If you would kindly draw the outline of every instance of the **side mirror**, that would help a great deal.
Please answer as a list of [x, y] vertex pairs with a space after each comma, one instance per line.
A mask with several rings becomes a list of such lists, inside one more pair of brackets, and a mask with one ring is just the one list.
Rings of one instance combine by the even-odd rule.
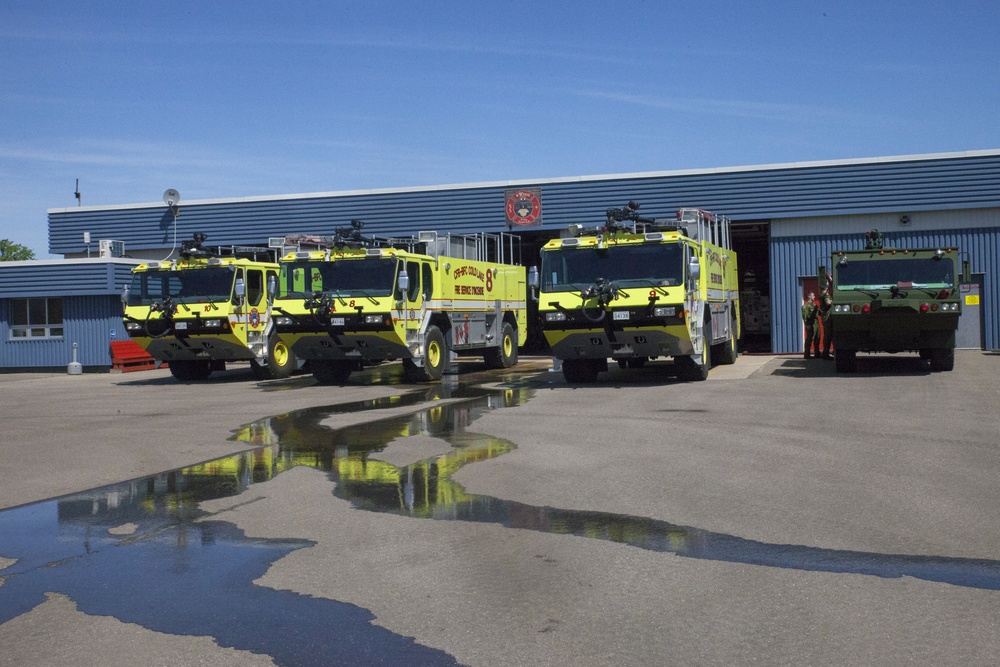
[[970, 261], [966, 259], [962, 261], [962, 283], [967, 284], [971, 283], [971, 270]]
[[402, 295], [406, 295], [409, 289], [409, 277], [407, 272], [404, 270], [400, 272], [398, 277], [397, 288]]
[[537, 301], [538, 299], [539, 276], [539, 272], [537, 266], [531, 266], [528, 271], [527, 280], [530, 298]]
[[697, 280], [700, 278], [700, 264], [696, 258], [691, 258], [689, 265], [689, 275], [692, 279]]
[[130, 295], [130, 286], [126, 284], [123, 287], [121, 295], [121, 300], [123, 307], [123, 309], [128, 306]]
[[267, 283], [267, 301], [270, 306], [271, 302], [272, 304], [275, 297], [277, 289], [277, 278], [274, 274], [268, 276]]
[[245, 294], [245, 285], [244, 281], [242, 277], [237, 277], [236, 279], [234, 293], [234, 300], [237, 305], [242, 304]]

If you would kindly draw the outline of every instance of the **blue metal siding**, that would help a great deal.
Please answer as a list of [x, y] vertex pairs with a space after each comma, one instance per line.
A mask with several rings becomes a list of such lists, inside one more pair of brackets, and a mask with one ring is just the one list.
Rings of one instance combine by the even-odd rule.
[[[652, 175], [615, 176], [474, 186], [446, 186], [416, 191], [382, 191], [266, 199], [181, 204], [176, 233], [178, 244], [196, 232], [207, 233], [210, 245], [263, 244], [269, 236], [282, 236], [288, 233], [328, 233], [352, 219], [365, 220], [369, 232], [378, 235], [403, 235], [427, 229], [445, 232], [498, 231], [504, 229], [504, 187], [542, 187], [543, 226], [557, 229], [574, 222], [601, 222], [606, 209], [631, 199], [639, 200], [645, 214], [664, 218], [683, 206], [698, 206], [728, 215], [736, 221], [891, 211], [944, 210], [995, 206], [1000, 199], [1000, 153], [831, 164]], [[49, 212], [49, 243], [52, 254], [84, 253], [83, 232], [90, 232], [92, 239], [117, 239], [128, 248], [171, 248], [174, 240], [174, 219], [166, 206], [60, 209]]]
[[0, 368], [63, 368], [73, 360], [73, 343], [78, 343], [77, 360], [86, 368], [110, 368], [109, 344], [111, 340], [128, 338], [123, 326], [121, 303], [117, 296], [103, 295], [99, 296], [71, 296], [63, 298], [64, 336], [60, 339], [10, 339], [9, 312], [9, 299], [0, 299]]
[[132, 265], [97, 261], [44, 261], [36, 263], [32, 262], [0, 263], [0, 299], [16, 297], [78, 296], [101, 294], [119, 294], [122, 286], [130, 280]]
[[[860, 234], [844, 235], [804, 236], [771, 238], [772, 349], [776, 352], [801, 352], [803, 347], [800, 307], [801, 302], [800, 277], [815, 276], [818, 264], [828, 264], [830, 253], [835, 249], [864, 249], [864, 240]], [[1000, 277], [997, 270], [1000, 258], [1000, 228], [977, 228], [948, 230], [892, 232], [885, 234], [886, 245], [893, 247], [956, 247], [969, 258], [972, 272], [985, 274], [981, 305], [986, 349], [1000, 349]]]

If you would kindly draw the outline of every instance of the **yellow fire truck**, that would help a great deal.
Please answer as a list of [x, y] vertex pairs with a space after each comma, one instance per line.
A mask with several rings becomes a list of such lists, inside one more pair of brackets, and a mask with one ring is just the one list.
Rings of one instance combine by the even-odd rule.
[[[276, 326], [281, 336], [321, 383], [341, 383], [362, 366], [389, 360], [401, 359], [407, 379], [415, 381], [439, 380], [451, 360], [451, 354], [481, 354], [491, 368], [512, 367], [517, 361], [519, 345], [526, 337], [526, 279], [524, 267], [512, 264], [514, 251], [513, 236], [506, 234], [439, 235], [435, 232], [420, 232], [415, 239], [397, 240], [367, 239], [360, 234], [362, 222], [353, 220], [351, 230], [339, 229], [334, 237], [287, 237], [285, 241], [300, 248], [282, 257], [278, 292], [274, 306]], [[317, 249], [305, 250], [303, 242], [312, 243]]]
[[271, 316], [271, 308], [278, 272], [278, 263], [256, 259], [269, 251], [262, 249], [234, 248], [232, 255], [213, 254], [204, 248], [205, 234], [196, 234], [193, 241], [184, 241], [179, 259], [146, 262], [134, 268], [131, 283], [123, 292], [124, 324], [130, 337], [156, 359], [167, 363], [173, 376], [182, 381], [204, 380], [215, 370], [223, 370], [227, 361], [250, 361], [255, 377], [262, 379], [287, 377], [296, 367], [295, 355], [277, 336]]
[[638, 216], [636, 201], [620, 209], [608, 209], [605, 225], [591, 229], [572, 224], [562, 238], [550, 240], [542, 249], [540, 276], [532, 276], [532, 286], [539, 286], [539, 314], [545, 337], [568, 382], [593, 382], [607, 367], [607, 359], [615, 359], [622, 368], [643, 366], [650, 358], [673, 357], [680, 378], [688, 380], [705, 380], [713, 362], [728, 365], [736, 362], [740, 323], [737, 257], [731, 246], [728, 219], [696, 208], [682, 208], [673, 219], [666, 221]]

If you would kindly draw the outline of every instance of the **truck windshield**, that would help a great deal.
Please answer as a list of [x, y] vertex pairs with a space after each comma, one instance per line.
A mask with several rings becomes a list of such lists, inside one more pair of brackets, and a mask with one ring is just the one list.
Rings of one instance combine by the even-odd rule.
[[542, 252], [540, 288], [544, 292], [575, 291], [591, 286], [598, 278], [617, 283], [619, 287], [662, 286], [681, 285], [683, 278], [683, 253], [680, 244], [638, 244], [614, 246], [605, 249], [585, 248], [564, 248]]
[[288, 262], [281, 265], [278, 295], [278, 299], [307, 298], [317, 292], [344, 297], [362, 297], [389, 296], [392, 292], [394, 285], [396, 262], [390, 259], [366, 258], [362, 259], [339, 260], [319, 262], [315, 261]]
[[910, 257], [876, 260], [849, 258], [847, 265], [836, 265], [835, 278], [836, 288], [841, 290], [864, 289], [877, 290], [900, 286], [906, 286], [930, 288], [954, 288], [956, 275], [955, 264], [950, 258]]
[[235, 272], [226, 267], [212, 268], [186, 269], [175, 271], [146, 271], [133, 274], [129, 295], [129, 306], [149, 305], [169, 297], [175, 302], [188, 303], [203, 303], [213, 301], [228, 301], [231, 296]]

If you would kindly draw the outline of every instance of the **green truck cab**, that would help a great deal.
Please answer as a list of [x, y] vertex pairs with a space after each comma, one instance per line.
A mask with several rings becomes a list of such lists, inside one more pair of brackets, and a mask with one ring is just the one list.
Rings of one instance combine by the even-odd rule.
[[918, 352], [921, 359], [929, 360], [932, 371], [951, 371], [954, 366], [955, 335], [961, 310], [960, 285], [969, 280], [968, 261], [962, 261], [959, 249], [949, 247], [905, 249], [886, 247], [883, 234], [876, 229], [866, 233], [866, 241], [864, 250], [841, 250], [832, 252], [829, 271], [824, 265], [819, 267], [818, 275], [821, 294], [833, 298], [827, 321], [832, 334], [837, 372], [847, 373], [856, 371], [857, 352], [878, 353]]

